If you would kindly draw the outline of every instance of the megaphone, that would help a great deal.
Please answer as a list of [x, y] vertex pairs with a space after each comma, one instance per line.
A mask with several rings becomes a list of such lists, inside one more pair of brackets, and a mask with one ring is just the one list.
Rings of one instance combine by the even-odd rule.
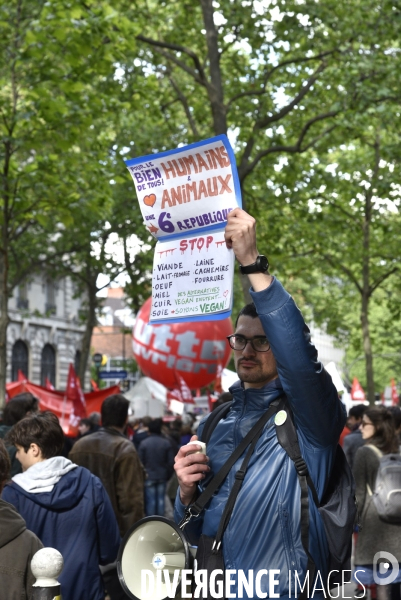
[[193, 560], [196, 549], [189, 544], [180, 528], [173, 522], [163, 517], [157, 516], [152, 516], [142, 519], [134, 524], [124, 537], [120, 547], [117, 559], [117, 570], [121, 585], [126, 594], [133, 600], [164, 600], [172, 596], [172, 587], [181, 585], [181, 570], [186, 569], [192, 569]]

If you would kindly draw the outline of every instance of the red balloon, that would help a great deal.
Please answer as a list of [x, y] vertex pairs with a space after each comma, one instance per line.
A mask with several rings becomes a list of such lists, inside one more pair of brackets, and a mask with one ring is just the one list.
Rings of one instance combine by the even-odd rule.
[[149, 298], [138, 313], [137, 318], [133, 331], [133, 350], [136, 361], [144, 374], [169, 388], [177, 387], [176, 372], [183, 378], [190, 389], [200, 388], [211, 383], [215, 379], [219, 363], [224, 369], [230, 358], [231, 350], [225, 337], [233, 333], [233, 326], [230, 318], [213, 321], [202, 321], [175, 323], [167, 323], [158, 325], [148, 324], [151, 305], [151, 298]]

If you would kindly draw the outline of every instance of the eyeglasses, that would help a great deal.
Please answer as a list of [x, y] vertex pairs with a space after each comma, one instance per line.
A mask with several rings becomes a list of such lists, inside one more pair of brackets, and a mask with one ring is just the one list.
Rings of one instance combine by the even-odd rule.
[[373, 425], [373, 423], [364, 421], [362, 420], [361, 424], [362, 428], [366, 426]]
[[242, 351], [240, 350], [244, 350], [248, 342], [250, 343], [253, 349], [257, 352], [266, 352], [270, 350], [270, 344], [265, 336], [256, 336], [253, 338], [247, 338], [241, 335], [233, 334], [226, 337], [232, 349]]

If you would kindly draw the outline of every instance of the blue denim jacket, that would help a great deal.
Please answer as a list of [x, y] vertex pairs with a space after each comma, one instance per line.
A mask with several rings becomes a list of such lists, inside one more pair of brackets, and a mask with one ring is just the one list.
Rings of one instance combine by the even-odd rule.
[[[210, 477], [219, 470], [239, 443], [270, 405], [284, 390], [293, 411], [301, 450], [320, 499], [330, 471], [339, 437], [345, 423], [346, 415], [330, 376], [318, 360], [316, 348], [311, 344], [309, 331], [297, 306], [277, 279], [265, 290], [251, 293], [265, 332], [270, 342], [277, 364], [279, 378], [260, 389], [251, 388], [246, 390], [238, 383], [231, 388], [234, 398], [228, 417], [218, 423], [208, 444], [207, 452], [212, 470]], [[272, 416], [258, 441], [223, 539], [223, 552], [226, 569], [243, 570], [246, 576], [251, 568], [255, 572], [264, 569], [277, 569], [279, 585], [274, 590], [283, 598], [294, 598], [294, 571], [298, 572], [299, 581], [303, 582], [307, 563], [300, 536], [300, 488], [294, 465], [278, 442]], [[237, 462], [203, 514], [189, 523], [184, 531], [191, 543], [196, 545], [201, 533], [210, 536], [215, 536], [227, 500], [242, 458]], [[310, 551], [323, 581], [327, 578], [328, 546], [321, 518], [310, 494]], [[183, 516], [185, 509], [178, 496], [175, 505], [175, 518], [178, 523]], [[268, 576], [262, 576], [261, 590], [268, 593]], [[317, 585], [314, 598], [322, 597]], [[291, 597], [289, 589], [289, 570], [292, 582]], [[209, 476], [200, 486], [200, 491], [209, 480]], [[234, 584], [230, 591], [236, 593], [238, 588]], [[202, 422], [198, 434], [202, 432]]]

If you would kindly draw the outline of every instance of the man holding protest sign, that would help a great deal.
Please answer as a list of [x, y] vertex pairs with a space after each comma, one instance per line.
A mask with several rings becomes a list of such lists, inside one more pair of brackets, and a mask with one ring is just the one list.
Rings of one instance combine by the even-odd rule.
[[[316, 350], [311, 343], [309, 331], [295, 302], [277, 279], [268, 274], [268, 260], [257, 251], [255, 219], [239, 208], [235, 208], [228, 215], [225, 237], [227, 247], [232, 249], [243, 273], [248, 274], [252, 286], [251, 293], [254, 303], [243, 308], [237, 320], [235, 332], [228, 341], [234, 350], [235, 365], [240, 381], [231, 388], [234, 399], [227, 416], [218, 422], [207, 444], [207, 455], [193, 453], [197, 446], [183, 446], [176, 457], [175, 468], [180, 486], [176, 501], [175, 518], [179, 523], [187, 510], [245, 437], [278, 398], [286, 397], [287, 409], [274, 413], [265, 424], [248, 463], [244, 480], [225, 529], [222, 544], [225, 570], [233, 570], [231, 597], [299, 597], [294, 589], [295, 577], [302, 586], [310, 569], [310, 556], [315, 566], [307, 597], [322, 598], [328, 575], [328, 544], [322, 520], [310, 493], [309, 504], [309, 527], [306, 535], [308, 548], [305, 552], [305, 524], [301, 518], [300, 486], [295, 466], [279, 443], [276, 432], [285, 423], [290, 409], [293, 413], [301, 452], [320, 501], [334, 460], [338, 440], [345, 422], [345, 414], [330, 376], [318, 360]], [[215, 539], [229, 497], [244, 456], [240, 456], [204, 511], [190, 520], [184, 531], [190, 542], [197, 545], [201, 534]], [[242, 591], [234, 573], [245, 572], [246, 576], [252, 569], [255, 579], [255, 591]], [[199, 426], [198, 435], [202, 437], [204, 422]]]

